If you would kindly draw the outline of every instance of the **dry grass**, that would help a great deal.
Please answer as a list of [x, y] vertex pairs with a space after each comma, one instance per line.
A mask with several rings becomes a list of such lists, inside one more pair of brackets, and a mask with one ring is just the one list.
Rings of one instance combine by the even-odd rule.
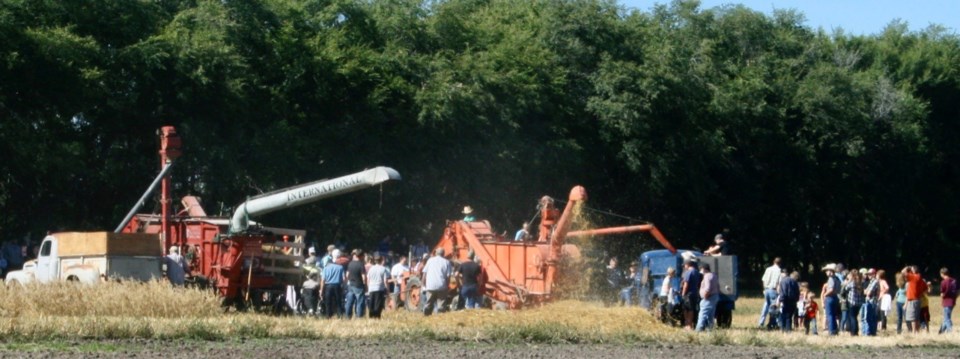
[[[872, 338], [841, 336], [806, 336], [801, 333], [784, 334], [753, 329], [762, 300], [755, 297], [739, 300], [733, 329], [704, 334], [686, 332], [657, 323], [646, 311], [636, 308], [605, 308], [594, 302], [562, 301], [539, 308], [517, 311], [471, 310], [424, 317], [418, 313], [403, 311], [387, 311], [382, 320], [331, 320], [295, 317], [275, 317], [256, 314], [223, 313], [219, 306], [219, 300], [209, 292], [170, 288], [164, 283], [112, 284], [98, 286], [58, 285], [14, 289], [0, 289], [0, 338], [22, 341], [93, 338], [143, 338], [221, 340], [232, 338], [381, 338], [395, 340], [415, 339], [525, 343], [597, 343], [672, 342], [731, 345], [840, 347], [851, 346], [960, 346], [960, 334], [943, 335], [925, 334], [897, 336], [894, 324], [887, 332]], [[931, 308], [934, 314], [933, 332], [939, 325], [939, 306]]]

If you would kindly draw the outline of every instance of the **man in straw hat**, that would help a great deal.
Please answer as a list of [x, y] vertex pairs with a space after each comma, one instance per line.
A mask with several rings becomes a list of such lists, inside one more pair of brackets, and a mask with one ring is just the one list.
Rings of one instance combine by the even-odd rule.
[[473, 213], [473, 210], [471, 206], [465, 206], [462, 212], [464, 215], [463, 221], [468, 222], [472, 222], [476, 220], [472, 213]]
[[830, 335], [837, 335], [839, 331], [840, 305], [838, 295], [841, 285], [840, 281], [836, 277], [837, 264], [829, 263], [821, 269], [825, 274], [827, 278], [827, 282], [825, 283], [821, 292], [821, 298], [826, 314], [826, 325]]

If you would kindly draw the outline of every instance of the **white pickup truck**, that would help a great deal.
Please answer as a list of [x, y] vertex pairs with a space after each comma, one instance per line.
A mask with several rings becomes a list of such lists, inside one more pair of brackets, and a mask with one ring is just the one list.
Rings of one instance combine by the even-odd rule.
[[17, 284], [24, 285], [31, 283], [47, 283], [59, 281], [75, 281], [83, 283], [96, 283], [101, 281], [117, 279], [144, 281], [162, 278], [162, 245], [158, 235], [154, 234], [98, 232], [65, 232], [50, 235], [43, 239], [37, 259], [26, 262], [22, 270], [9, 272], [6, 276], [6, 282], [8, 286]]

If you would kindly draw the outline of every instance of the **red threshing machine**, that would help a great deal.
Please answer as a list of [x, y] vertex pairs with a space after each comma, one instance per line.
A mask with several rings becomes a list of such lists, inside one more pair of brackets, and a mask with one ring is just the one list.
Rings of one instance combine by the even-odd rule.
[[[560, 262], [565, 258], [579, 259], [580, 254], [578, 246], [564, 243], [566, 238], [636, 232], [648, 232], [667, 249], [675, 253], [676, 249], [653, 224], [647, 224], [576, 231], [569, 231], [578, 207], [582, 205], [587, 198], [586, 190], [579, 185], [571, 190], [568, 201], [562, 213], [554, 206], [554, 200], [545, 195], [540, 203], [540, 227], [538, 239], [530, 242], [515, 241], [494, 233], [488, 221], [449, 221], [436, 248], [443, 248], [448, 258], [456, 264], [467, 259], [469, 251], [473, 251], [484, 272], [480, 287], [484, 289], [483, 294], [493, 302], [496, 307], [515, 309], [544, 303], [555, 298]], [[407, 308], [413, 310], [419, 307], [420, 281], [413, 272], [401, 290]]]
[[[170, 211], [170, 185], [169, 172], [180, 152], [180, 140], [173, 126], [160, 129], [160, 155], [162, 170], [135, 206], [115, 231], [129, 233], [160, 233], [165, 252], [171, 246], [179, 246], [187, 259], [191, 276], [198, 284], [210, 286], [223, 298], [224, 305], [233, 305], [240, 309], [250, 306], [259, 307], [276, 304], [288, 285], [302, 284], [304, 272], [298, 266], [302, 259], [304, 230], [265, 227], [251, 221], [251, 217], [283, 209], [310, 203], [326, 198], [378, 185], [389, 180], [400, 180], [399, 172], [387, 167], [379, 167], [332, 179], [313, 182], [253, 197], [238, 206], [231, 218], [207, 216], [196, 197], [186, 196], [182, 198], [183, 210], [175, 214]], [[159, 182], [161, 186], [161, 214], [135, 214], [156, 187]]]

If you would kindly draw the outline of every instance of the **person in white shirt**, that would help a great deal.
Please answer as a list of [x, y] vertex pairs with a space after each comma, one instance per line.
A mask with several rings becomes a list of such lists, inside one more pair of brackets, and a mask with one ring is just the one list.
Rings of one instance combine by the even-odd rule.
[[377, 253], [373, 254], [373, 265], [367, 270], [367, 284], [368, 296], [370, 300], [370, 318], [374, 318], [379, 319], [384, 308], [385, 304], [387, 285], [390, 277], [390, 273], [384, 265], [385, 259]]
[[773, 264], [766, 269], [762, 278], [763, 291], [765, 300], [760, 315], [758, 322], [758, 327], [763, 327], [767, 317], [769, 314], [771, 304], [775, 302], [777, 298], [777, 289], [779, 285], [781, 270], [780, 266], [781, 260], [780, 256], [773, 259]]
[[167, 273], [167, 277], [173, 286], [183, 286], [185, 282], [185, 277], [188, 269], [186, 262], [179, 252], [179, 246], [171, 246], [166, 257], [164, 257], [164, 262], [166, 266]]
[[409, 267], [407, 265], [407, 256], [400, 256], [399, 261], [391, 269], [390, 276], [391, 274], [391, 281], [393, 285], [393, 290], [391, 294], [391, 304], [393, 310], [399, 308], [399, 297], [404, 273], [409, 271]]
[[428, 316], [432, 314], [438, 301], [440, 302], [436, 312], [445, 312], [449, 306], [448, 300], [449, 284], [450, 277], [453, 273], [453, 267], [449, 260], [444, 257], [445, 252], [443, 248], [437, 248], [434, 256], [429, 259], [423, 269], [422, 278], [424, 278], [424, 288], [426, 292], [426, 303], [424, 307], [424, 315]]

